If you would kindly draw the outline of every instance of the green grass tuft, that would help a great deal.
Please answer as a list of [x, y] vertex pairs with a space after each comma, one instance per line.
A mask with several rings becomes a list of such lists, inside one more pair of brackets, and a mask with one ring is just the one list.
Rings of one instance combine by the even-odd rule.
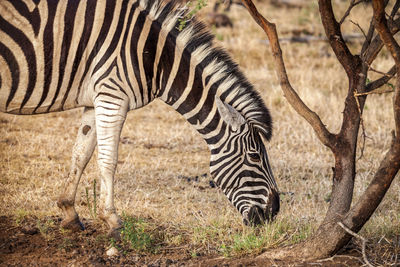
[[156, 241], [152, 234], [149, 231], [148, 223], [141, 219], [137, 219], [130, 216], [123, 214], [123, 227], [121, 231], [121, 238], [125, 245], [129, 245], [132, 250], [140, 252], [154, 252], [157, 250], [157, 246], [155, 245]]

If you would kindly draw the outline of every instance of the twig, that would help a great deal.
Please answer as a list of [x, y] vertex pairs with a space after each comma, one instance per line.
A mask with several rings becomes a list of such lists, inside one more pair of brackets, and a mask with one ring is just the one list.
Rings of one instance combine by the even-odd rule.
[[393, 89], [385, 90], [377, 90], [380, 88], [367, 92], [361, 93], [355, 93], [355, 96], [359, 97], [360, 96], [364, 96], [372, 94], [380, 94], [391, 93], [395, 91]]
[[13, 226], [15, 227], [7, 228], [0, 228], [0, 231], [8, 231], [13, 230], [21, 226]]
[[356, 66], [360, 66], [358, 61], [360, 60], [359, 57], [352, 54], [344, 39], [340, 26], [335, 17], [331, 0], [318, 0], [319, 7], [321, 20], [325, 31], [325, 33], [329, 40], [330, 45], [336, 56], [338, 60], [344, 69], [348, 77], [348, 78], [353, 77], [358, 72]]
[[369, 65], [368, 66], [368, 70], [376, 73], [381, 74], [381, 75], [390, 77], [390, 78], [394, 76], [394, 74], [387, 73], [377, 70], [371, 67], [373, 66]]
[[356, 0], [351, 0], [350, 4], [348, 8], [345, 13], [341, 19], [339, 23], [341, 25], [344, 21], [349, 15], [351, 11], [353, 8], [354, 7], [364, 1], [365, 0], [354, 1]]
[[359, 28], [359, 29], [362, 33], [366, 40], [368, 38], [365, 32], [362, 28], [358, 23], [353, 21], [354, 20], [350, 20], [350, 22]]
[[371, 19], [371, 20], [368, 31], [365, 42], [364, 43], [362, 47], [361, 52], [360, 54], [363, 61], [365, 61], [365, 53], [367, 49], [369, 49], [375, 30], [375, 20]]
[[347, 227], [341, 222], [338, 222], [338, 225], [343, 228], [346, 232], [355, 237], [361, 240], [362, 242], [362, 253], [363, 259], [366, 265], [370, 267], [374, 267], [368, 260], [366, 254], [366, 239], [363, 237], [354, 232]]
[[328, 258], [317, 260], [317, 262], [322, 262], [334, 260], [336, 258], [340, 258], [338, 257], [353, 259], [360, 261], [362, 263], [364, 262], [358, 257], [346, 255], [335, 255], [333, 256]]
[[[385, 84], [394, 77], [397, 71], [397, 69], [395, 65], [391, 67], [391, 69], [380, 78], [366, 85], [365, 92], [366, 90], [366, 94], [373, 93], [374, 93], [374, 90], [378, 89], [379, 88]], [[381, 93], [379, 92], [375, 92], [376, 93]]]
[[[383, 43], [379, 34], [375, 35], [372, 40], [372, 36], [376, 27], [376, 20], [374, 19], [371, 23], [369, 31], [369, 34], [371, 34], [371, 39], [369, 44], [364, 44], [361, 55], [362, 55], [362, 60], [366, 63], [371, 64], [381, 50], [384, 44]], [[392, 35], [395, 35], [400, 29], [400, 17], [393, 21], [390, 21], [389, 28], [390, 31]]]
[[365, 142], [367, 137], [366, 135], [364, 122], [362, 112], [359, 101], [358, 96], [358, 92], [356, 88], [354, 92], [354, 97], [356, 101], [357, 106], [360, 118], [361, 127], [362, 129], [362, 133], [363, 143], [361, 149], [361, 153], [357, 160], [360, 160], [363, 156], [364, 151], [365, 147]]
[[188, 247], [188, 245], [182, 245], [184, 246], [170, 247], [161, 247], [157, 249], [161, 250], [178, 250]]
[[[398, 241], [396, 237], [395, 244], [395, 256], [394, 265], [396, 265], [398, 260], [398, 252], [400, 241], [400, 237], [398, 237], [399, 239]], [[398, 2], [400, 2], [399, 0]]]
[[[279, 42], [283, 43], [292, 42], [302, 43], [319, 42], [325, 42], [329, 41], [326, 36], [321, 36], [306, 35], [302, 36], [295, 36], [279, 38]], [[360, 34], [354, 33], [356, 34], [351, 34], [343, 35], [343, 40], [346, 42], [355, 42], [352, 40], [356, 40], [361, 38], [364, 37]], [[269, 40], [267, 40], [261, 42], [264, 42], [267, 44], [270, 44]]]

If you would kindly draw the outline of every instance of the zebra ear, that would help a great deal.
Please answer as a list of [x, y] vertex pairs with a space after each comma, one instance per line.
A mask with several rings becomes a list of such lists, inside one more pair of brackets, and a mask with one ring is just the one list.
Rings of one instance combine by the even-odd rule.
[[246, 123], [246, 121], [244, 117], [234, 108], [230, 105], [221, 101], [217, 96], [216, 98], [216, 104], [219, 111], [219, 113], [222, 119], [229, 125], [230, 125], [233, 131], [237, 131], [240, 127], [241, 126]]

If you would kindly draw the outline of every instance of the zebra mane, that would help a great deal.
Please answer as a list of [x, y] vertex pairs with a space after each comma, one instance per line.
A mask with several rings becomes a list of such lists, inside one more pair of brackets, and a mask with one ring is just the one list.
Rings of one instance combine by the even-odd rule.
[[164, 34], [172, 34], [176, 39], [176, 44], [183, 52], [190, 53], [197, 64], [203, 65], [203, 71], [210, 80], [209, 82], [222, 80], [218, 87], [217, 96], [224, 102], [229, 104], [244, 116], [247, 122], [258, 132], [268, 140], [270, 140], [272, 133], [272, 121], [269, 110], [266, 107], [258, 92], [254, 90], [252, 85], [245, 77], [240, 70], [238, 66], [231, 58], [225, 50], [215, 44], [213, 35], [207, 30], [205, 25], [193, 18], [186, 22], [183, 29], [179, 30], [180, 19], [184, 19], [190, 11], [186, 6], [182, 6], [177, 0], [168, 1], [162, 0], [138, 0], [140, 8], [148, 13], [148, 18], [154, 21], [159, 21]]

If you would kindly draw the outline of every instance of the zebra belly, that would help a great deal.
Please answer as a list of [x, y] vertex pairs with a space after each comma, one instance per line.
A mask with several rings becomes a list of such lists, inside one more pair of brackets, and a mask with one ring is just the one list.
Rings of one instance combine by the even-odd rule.
[[[93, 1], [40, 1], [36, 3], [30, 1], [0, 0], [0, 111], [15, 114], [29, 114], [44, 113], [70, 109], [82, 106], [92, 106], [91, 99], [88, 101], [83, 95], [89, 90], [86, 86], [91, 75], [89, 67], [85, 72], [85, 64], [96, 37], [87, 41], [87, 47], [82, 45], [82, 36], [91, 36], [80, 19], [85, 16], [85, 4]], [[89, 10], [91, 5], [87, 4]], [[75, 15], [71, 16], [70, 11]]]
[[19, 115], [43, 114], [44, 113], [55, 112], [67, 110], [82, 107], [93, 107], [92, 97], [81, 98], [78, 103], [76, 95], [77, 90], [71, 90], [67, 98], [65, 93], [58, 96], [56, 98], [48, 97], [43, 101], [40, 100], [45, 97], [43, 97], [43, 89], [36, 88], [30, 97], [28, 102], [22, 106], [23, 98], [22, 100], [23, 94], [14, 98], [9, 102], [10, 97], [9, 93], [10, 91], [3, 87], [0, 87], [0, 112]]

